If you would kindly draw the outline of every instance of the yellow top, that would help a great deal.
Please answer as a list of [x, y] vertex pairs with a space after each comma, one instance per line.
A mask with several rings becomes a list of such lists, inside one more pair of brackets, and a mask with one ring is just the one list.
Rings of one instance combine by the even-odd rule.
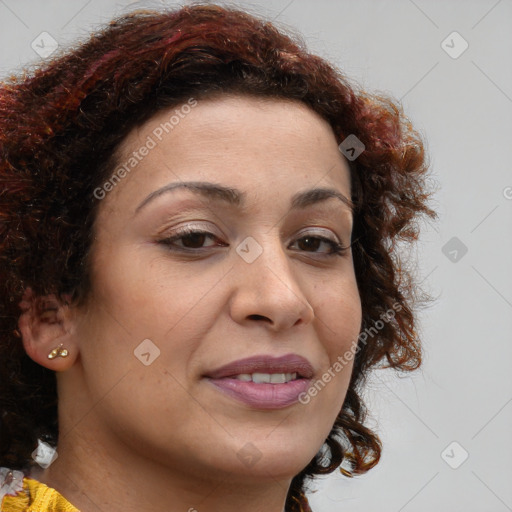
[[5, 468], [1, 468], [4, 474], [4, 478], [0, 479], [0, 512], [79, 512], [81, 511], [70, 503], [56, 490], [47, 486], [43, 483], [24, 475], [19, 471], [13, 470], [6, 473]]

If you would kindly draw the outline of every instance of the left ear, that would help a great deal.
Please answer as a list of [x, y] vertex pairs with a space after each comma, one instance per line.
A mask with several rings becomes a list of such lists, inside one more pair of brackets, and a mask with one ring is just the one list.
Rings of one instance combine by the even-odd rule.
[[[21, 334], [24, 347], [28, 356], [38, 364], [55, 371], [64, 371], [73, 365], [78, 355], [78, 346], [75, 338], [74, 319], [73, 311], [69, 305], [70, 295], [66, 296], [67, 303], [61, 303], [54, 294], [41, 297], [37, 297], [29, 286], [19, 304], [22, 311], [18, 321], [18, 328]], [[49, 360], [48, 355], [61, 344], [68, 354], [66, 357], [56, 357]]]

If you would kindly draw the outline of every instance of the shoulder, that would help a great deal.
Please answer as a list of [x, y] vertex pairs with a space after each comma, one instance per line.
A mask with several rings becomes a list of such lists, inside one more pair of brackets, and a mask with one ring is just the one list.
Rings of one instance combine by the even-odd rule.
[[3, 467], [0, 468], [0, 512], [81, 512], [65, 499], [58, 491], [31, 477], [25, 476], [23, 472]]

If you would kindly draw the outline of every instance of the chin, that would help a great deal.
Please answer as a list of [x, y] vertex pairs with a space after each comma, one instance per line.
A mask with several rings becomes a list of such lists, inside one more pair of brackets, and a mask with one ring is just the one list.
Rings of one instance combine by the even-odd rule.
[[305, 468], [320, 449], [322, 441], [318, 442], [314, 446], [306, 443], [304, 438], [297, 434], [293, 437], [294, 443], [289, 443], [291, 435], [288, 439], [288, 443], [281, 439], [276, 439], [270, 442], [264, 439], [246, 440], [241, 448], [237, 449], [235, 455], [236, 460], [235, 467], [236, 472], [245, 476], [250, 475], [255, 478], [267, 481], [291, 479]]
[[278, 481], [283, 481], [287, 482], [291, 480], [307, 466], [310, 460], [293, 458], [293, 460], [287, 459], [279, 459], [267, 456], [260, 459], [253, 465], [241, 466], [238, 462], [226, 469], [227, 480], [231, 483], [235, 484], [239, 482], [246, 484], [251, 480], [254, 484], [261, 483], [270, 483]]

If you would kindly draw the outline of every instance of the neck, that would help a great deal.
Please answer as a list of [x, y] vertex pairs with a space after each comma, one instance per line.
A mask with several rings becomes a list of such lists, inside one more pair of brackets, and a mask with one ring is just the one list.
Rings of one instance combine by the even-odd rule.
[[57, 450], [58, 458], [46, 469], [33, 477], [55, 489], [82, 512], [93, 512], [109, 510], [109, 512], [153, 512], [160, 509], [169, 512], [217, 512], [221, 510], [225, 512], [282, 512], [291, 480], [262, 479], [245, 482], [236, 476], [213, 471], [191, 471], [191, 467], [174, 467], [160, 463], [144, 455], [144, 450], [139, 450], [103, 433], [93, 425], [94, 415], [92, 411], [73, 429], [59, 439]]

